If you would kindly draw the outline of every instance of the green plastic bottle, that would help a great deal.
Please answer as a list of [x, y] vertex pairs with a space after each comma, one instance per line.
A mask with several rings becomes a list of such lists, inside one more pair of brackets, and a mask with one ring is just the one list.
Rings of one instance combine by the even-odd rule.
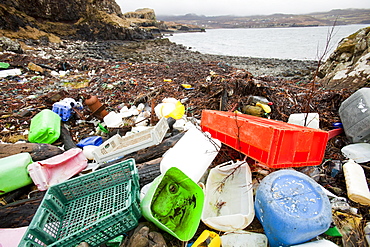
[[44, 143], [51, 144], [58, 139], [60, 135], [60, 131], [61, 119], [59, 115], [48, 109], [44, 109], [36, 115], [31, 119], [30, 130], [28, 137], [28, 140], [33, 143]]
[[27, 168], [29, 164], [33, 163], [32, 159], [29, 153], [21, 153], [13, 155], [0, 159], [0, 195], [1, 195], [28, 185], [32, 183], [32, 180], [28, 173]]

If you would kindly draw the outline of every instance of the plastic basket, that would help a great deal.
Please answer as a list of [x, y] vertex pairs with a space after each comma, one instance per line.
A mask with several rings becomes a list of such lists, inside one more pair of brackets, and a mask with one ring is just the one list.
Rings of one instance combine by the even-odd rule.
[[124, 161], [82, 176], [67, 181], [50, 187], [46, 194], [21, 241], [20, 246], [75, 246], [82, 242], [86, 242], [91, 246], [97, 246], [119, 235], [136, 227], [141, 214], [139, 203], [139, 178], [134, 159], [129, 159]]
[[166, 133], [169, 128], [166, 118], [161, 118], [159, 122], [153, 127], [143, 131], [130, 135], [122, 137], [118, 134], [115, 135], [106, 141], [93, 151], [93, 154], [97, 162], [100, 163], [115, 159], [122, 157], [127, 154], [161, 143]]
[[322, 161], [325, 151], [329, 133], [325, 131], [296, 125], [274, 120], [243, 114], [228, 112], [205, 110], [202, 112], [201, 125], [202, 130], [210, 133], [212, 137], [218, 139], [225, 144], [272, 168], [298, 167], [319, 165]]

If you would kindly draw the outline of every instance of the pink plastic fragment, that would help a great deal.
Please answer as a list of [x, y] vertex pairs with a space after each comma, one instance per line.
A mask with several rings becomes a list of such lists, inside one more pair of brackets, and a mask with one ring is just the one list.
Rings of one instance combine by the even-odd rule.
[[45, 160], [32, 163], [28, 167], [28, 171], [34, 183], [40, 191], [45, 191], [51, 186], [63, 182], [82, 171], [86, 167], [88, 162], [81, 149], [77, 148], [73, 148], [61, 154]]

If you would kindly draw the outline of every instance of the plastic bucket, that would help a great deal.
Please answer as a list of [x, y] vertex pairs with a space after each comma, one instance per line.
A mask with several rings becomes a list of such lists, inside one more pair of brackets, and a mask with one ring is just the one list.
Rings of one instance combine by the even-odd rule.
[[261, 223], [268, 238], [271, 247], [280, 246], [288, 246], [305, 242], [323, 233], [329, 228], [332, 221], [331, 205], [328, 198], [319, 185], [314, 180], [302, 173], [292, 170], [280, 170], [270, 174], [263, 179], [256, 192], [255, 201], [255, 210], [257, 218]]
[[142, 215], [148, 220], [152, 222], [161, 229], [167, 232], [182, 241], [188, 241], [194, 236], [199, 226], [204, 200], [204, 194], [201, 188], [191, 179], [176, 167], [171, 167], [166, 173], [159, 176], [154, 180], [141, 202]]

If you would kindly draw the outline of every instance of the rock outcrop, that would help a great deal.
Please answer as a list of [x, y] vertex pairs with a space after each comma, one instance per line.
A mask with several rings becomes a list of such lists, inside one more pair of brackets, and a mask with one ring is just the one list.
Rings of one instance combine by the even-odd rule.
[[[118, 4], [113, 0], [9, 0], [2, 0], [0, 3], [0, 36], [5, 36], [14, 39], [41, 39], [53, 42], [60, 42], [61, 39], [74, 39], [94, 41], [95, 40], [135, 40], [152, 39], [160, 35], [164, 32], [173, 32], [165, 22], [156, 20], [155, 10], [146, 8], [123, 14]], [[182, 31], [192, 31], [192, 27], [190, 29]]]
[[[53, 42], [57, 42], [61, 39], [103, 40], [123, 40], [150, 39], [154, 38], [153, 31], [147, 26], [151, 26], [153, 30], [156, 30], [155, 21], [144, 27], [140, 24], [142, 19], [148, 16], [127, 20], [122, 13], [120, 8], [114, 0], [57, 0], [3, 0], [0, 4], [0, 35], [18, 39], [38, 39], [43, 38]], [[151, 22], [155, 16], [153, 10], [147, 11], [152, 13]]]
[[356, 89], [370, 85], [370, 27], [362, 29], [340, 41], [336, 49], [329, 57], [326, 61], [320, 68], [319, 75], [320, 79], [318, 80], [325, 88], [332, 89], [341, 89], [345, 88], [352, 89]]

